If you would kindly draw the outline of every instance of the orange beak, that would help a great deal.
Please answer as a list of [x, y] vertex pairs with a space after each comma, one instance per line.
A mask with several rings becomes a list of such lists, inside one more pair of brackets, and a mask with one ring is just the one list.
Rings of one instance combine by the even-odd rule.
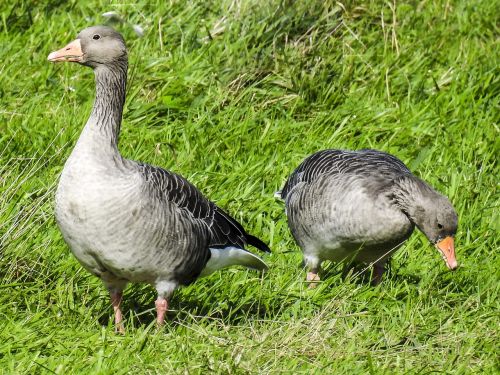
[[73, 62], [82, 62], [83, 54], [81, 47], [80, 39], [76, 39], [63, 48], [59, 50], [50, 53], [47, 59], [52, 62], [62, 62], [66, 61]]
[[446, 264], [449, 269], [454, 270], [458, 267], [458, 264], [455, 255], [454, 241], [453, 237], [449, 236], [442, 240], [437, 243], [436, 246], [441, 253]]

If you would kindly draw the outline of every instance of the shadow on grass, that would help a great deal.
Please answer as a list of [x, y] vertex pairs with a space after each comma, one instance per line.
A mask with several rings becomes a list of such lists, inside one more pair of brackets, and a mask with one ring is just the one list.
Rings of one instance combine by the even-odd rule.
[[[320, 271], [320, 276], [321, 280], [325, 281], [331, 278], [339, 277], [339, 282], [351, 282], [359, 286], [370, 285], [372, 280], [372, 267], [365, 264], [357, 263], [350, 264], [330, 263]], [[405, 274], [399, 273], [397, 268], [392, 267], [390, 262], [387, 263], [386, 269], [383, 275], [381, 286], [383, 287], [385, 281], [391, 280], [396, 283], [401, 283], [405, 281], [409, 284], [417, 284], [421, 282], [421, 277], [416, 275]], [[307, 272], [304, 268], [304, 279]]]
[[[303, 277], [304, 289], [297, 288], [297, 280], [294, 280], [295, 285], [284, 286], [272, 291], [268, 291], [263, 295], [256, 292], [254, 297], [253, 289], [241, 288], [241, 294], [226, 295], [222, 289], [216, 288], [208, 293], [197, 293], [196, 287], [191, 291], [184, 293], [177, 290], [169, 302], [169, 310], [166, 315], [166, 325], [173, 328], [190, 324], [194, 321], [218, 321], [228, 325], [236, 325], [245, 324], [250, 320], [260, 320], [273, 319], [284, 314], [289, 316], [299, 300], [310, 309], [320, 309], [331, 299], [330, 292], [345, 285], [352, 284], [370, 289], [380, 288], [389, 287], [388, 283], [418, 285], [422, 279], [418, 276], [400, 273], [389, 267], [384, 275], [384, 279], [378, 288], [371, 286], [371, 268], [364, 265], [355, 265], [349, 268], [341, 264], [326, 263], [320, 274], [323, 285], [318, 295], [303, 293], [307, 288], [305, 279], [306, 271], [300, 272], [296, 275]], [[122, 311], [126, 318], [127, 326], [134, 327], [148, 326], [156, 320], [155, 301], [157, 297], [154, 288], [146, 285], [134, 285], [126, 290], [122, 304]], [[108, 298], [100, 310], [97, 317], [99, 324], [106, 326], [113, 322], [113, 312]], [[406, 298], [399, 293], [397, 298]]]
[[[220, 299], [215, 296], [205, 299], [196, 298], [196, 292], [191, 296], [176, 292], [169, 302], [169, 309], [166, 315], [166, 324], [170, 327], [182, 326], [195, 320], [217, 320], [230, 325], [244, 324], [249, 320], [268, 319], [284, 308], [279, 300], [275, 305], [265, 307], [257, 301], [242, 304], [237, 301], [225, 300], [222, 305]], [[153, 288], [132, 287], [125, 294], [122, 304], [122, 310], [128, 325], [133, 327], [148, 326], [156, 320], [155, 302], [157, 295]], [[98, 318], [99, 324], [106, 326], [113, 322], [113, 311], [109, 302], [106, 309], [100, 311]]]

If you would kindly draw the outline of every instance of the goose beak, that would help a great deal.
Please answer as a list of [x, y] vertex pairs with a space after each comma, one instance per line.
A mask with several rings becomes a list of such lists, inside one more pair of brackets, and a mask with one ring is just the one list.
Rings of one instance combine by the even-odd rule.
[[47, 59], [52, 62], [62, 62], [66, 61], [71, 62], [82, 62], [83, 54], [81, 47], [80, 39], [76, 39], [61, 49], [50, 53]]
[[454, 270], [458, 267], [458, 264], [455, 255], [454, 240], [452, 236], [448, 236], [440, 241], [436, 243], [436, 246], [441, 253], [446, 264], [449, 269]]

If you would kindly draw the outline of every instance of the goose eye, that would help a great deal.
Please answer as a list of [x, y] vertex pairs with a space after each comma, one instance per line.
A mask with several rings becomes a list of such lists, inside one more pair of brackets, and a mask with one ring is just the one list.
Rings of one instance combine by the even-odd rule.
[[439, 229], [442, 229], [443, 227], [443, 225], [439, 223], [437, 225]]
[[95, 40], [99, 40], [101, 38], [100, 35], [96, 34], [94, 35], [93, 36], [94, 41]]

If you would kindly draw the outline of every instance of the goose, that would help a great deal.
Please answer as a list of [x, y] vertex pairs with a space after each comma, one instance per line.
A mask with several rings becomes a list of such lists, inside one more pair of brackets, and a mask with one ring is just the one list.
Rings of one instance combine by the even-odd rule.
[[356, 151], [329, 149], [314, 153], [305, 159], [288, 178], [282, 189], [275, 195], [285, 201], [285, 209], [291, 233], [303, 252], [304, 264], [308, 269], [306, 280], [313, 289], [320, 280], [318, 273], [324, 260], [348, 263], [362, 263], [373, 265], [372, 282], [377, 285], [382, 279], [386, 262], [410, 236], [416, 225], [440, 252], [449, 269], [454, 270], [458, 267], [455, 255], [454, 240], [458, 223], [457, 214], [449, 200], [413, 174], [401, 160], [385, 152], [367, 149]]
[[109, 293], [114, 312], [115, 327], [118, 332], [124, 332], [120, 305], [125, 286], [130, 282], [152, 284], [159, 295], [156, 301], [157, 323], [163, 325], [169, 298], [177, 287], [190, 284], [199, 277], [228, 266], [240, 265], [261, 271], [267, 270], [266, 262], [245, 249], [246, 244], [270, 253], [269, 247], [259, 239], [247, 233], [240, 223], [205, 197], [195, 186], [179, 175], [161, 168], [123, 158], [117, 147], [125, 98], [128, 60], [125, 42], [121, 34], [107, 26], [92, 26], [81, 31], [75, 39], [63, 48], [47, 55], [50, 62], [73, 62], [92, 68], [95, 76], [96, 95], [91, 114], [61, 173], [55, 197], [55, 216], [62, 235], [74, 255], [84, 268], [102, 280]]

